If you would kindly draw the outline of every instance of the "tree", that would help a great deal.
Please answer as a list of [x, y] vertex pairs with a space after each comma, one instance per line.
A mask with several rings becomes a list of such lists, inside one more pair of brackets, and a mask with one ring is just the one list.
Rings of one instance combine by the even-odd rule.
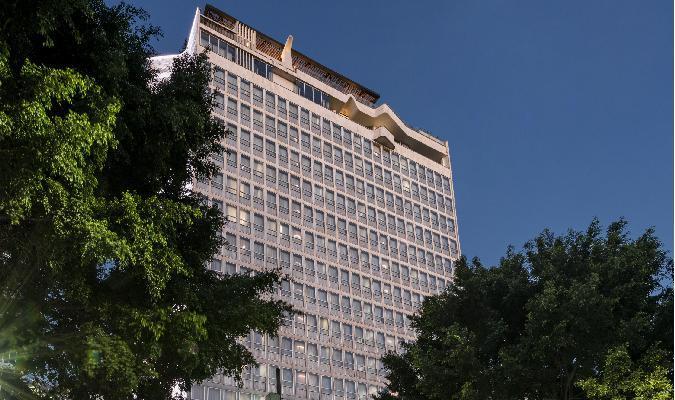
[[206, 206], [188, 187], [193, 178], [207, 178], [218, 169], [209, 156], [222, 151], [223, 128], [211, 116], [213, 102], [206, 89], [210, 74], [205, 55], [186, 55], [175, 60], [171, 78], [157, 83], [148, 58], [153, 54], [149, 42], [159, 31], [143, 24], [145, 12], [127, 5], [109, 6], [98, 0], [21, 1], [6, 1], [0, 9], [0, 265], [0, 392], [3, 398], [39, 397], [77, 399], [166, 399], [177, 383], [184, 389], [219, 372], [236, 375], [255, 359], [236, 339], [253, 330], [274, 334], [289, 306], [268, 296], [280, 279], [277, 271], [222, 277], [204, 267], [224, 244], [221, 235], [224, 219], [216, 208]]
[[404, 345], [404, 354], [388, 354], [383, 361], [388, 370], [389, 386], [378, 398], [421, 399], [580, 399], [591, 383], [579, 386], [579, 382], [592, 382], [603, 374], [606, 354], [624, 343], [633, 360], [644, 354], [658, 354], [659, 373], [666, 371], [672, 386], [673, 329], [672, 324], [672, 263], [651, 229], [635, 240], [629, 239], [624, 220], [610, 224], [604, 236], [598, 221], [594, 220], [585, 232], [570, 232], [564, 237], [545, 231], [527, 244], [520, 253], [510, 248], [497, 266], [485, 269], [476, 258], [470, 263], [463, 257], [456, 265], [454, 281], [443, 294], [425, 300], [419, 314], [412, 318], [412, 325], [418, 335], [416, 342]]
[[672, 381], [668, 376], [668, 371], [663, 366], [658, 354], [654, 355], [648, 352], [636, 366], [631, 358], [625, 345], [610, 350], [604, 362], [600, 377], [589, 378], [578, 382], [578, 386], [583, 389], [590, 400], [622, 400], [626, 399], [645, 400], [668, 400], [673, 398]]

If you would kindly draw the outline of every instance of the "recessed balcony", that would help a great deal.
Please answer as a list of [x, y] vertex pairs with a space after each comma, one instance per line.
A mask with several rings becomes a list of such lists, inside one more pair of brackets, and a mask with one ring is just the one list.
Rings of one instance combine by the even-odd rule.
[[393, 135], [386, 127], [380, 126], [373, 129], [373, 140], [388, 149], [392, 150], [395, 146], [395, 140]]

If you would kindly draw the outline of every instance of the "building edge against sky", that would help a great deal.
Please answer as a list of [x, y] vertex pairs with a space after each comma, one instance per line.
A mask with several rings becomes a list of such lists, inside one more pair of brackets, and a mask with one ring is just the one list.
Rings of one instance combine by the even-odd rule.
[[[208, 58], [214, 68], [211, 86], [217, 105], [214, 113], [228, 129], [225, 154], [214, 156], [222, 171], [207, 182], [193, 182], [193, 187], [208, 203], [220, 207], [228, 221], [223, 231], [228, 243], [208, 267], [223, 273], [253, 273], [257, 270], [279, 267], [286, 276], [277, 295], [305, 313], [288, 319], [275, 338], [252, 333], [244, 341], [261, 365], [245, 370], [242, 389], [231, 378], [218, 375], [193, 387], [190, 398], [209, 400], [259, 399], [276, 388], [275, 368], [281, 368], [283, 399], [365, 399], [386, 384], [380, 358], [386, 351], [399, 350], [401, 342], [415, 339], [408, 320], [425, 297], [441, 292], [452, 278], [452, 266], [460, 253], [448, 143], [403, 122], [387, 104], [376, 105], [380, 95], [293, 49], [291, 36], [282, 44], [209, 4], [203, 11], [196, 9], [185, 52], [194, 53], [209, 49]], [[151, 59], [161, 79], [168, 77], [174, 54]]]

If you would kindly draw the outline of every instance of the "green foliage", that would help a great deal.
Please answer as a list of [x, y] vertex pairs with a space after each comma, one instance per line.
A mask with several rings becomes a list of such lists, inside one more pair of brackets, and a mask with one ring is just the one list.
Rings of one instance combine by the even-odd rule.
[[669, 378], [667, 369], [663, 367], [663, 361], [649, 351], [637, 365], [632, 361], [626, 345], [611, 349], [607, 355], [600, 376], [586, 379], [578, 382], [578, 386], [583, 389], [590, 400], [623, 400], [627, 399], [644, 400], [668, 400], [673, 398], [673, 384]]
[[220, 371], [235, 375], [255, 359], [237, 340], [254, 329], [264, 333], [275, 333], [288, 306], [268, 296], [280, 279], [277, 271], [222, 278], [204, 267], [221, 247], [222, 215], [214, 208], [203, 206], [199, 198], [187, 188], [194, 177], [207, 177], [217, 169], [208, 156], [222, 150], [223, 128], [211, 117], [212, 101], [206, 90], [210, 71], [204, 55], [180, 57], [174, 62], [172, 76], [157, 83], [147, 58], [153, 54], [148, 42], [158, 30], [140, 25], [145, 15], [141, 10], [125, 5], [110, 7], [97, 0], [59, 0], [55, 1], [6, 1], [0, 9], [0, 238], [0, 398], [123, 399], [166, 399], [176, 383], [185, 388]]
[[3, 143], [0, 182], [0, 212], [14, 224], [25, 218], [33, 212], [51, 212], [69, 206], [68, 202], [76, 199], [81, 200], [92, 195], [96, 184], [96, 172], [101, 168], [108, 149], [116, 145], [112, 130], [120, 105], [113, 99], [102, 98], [100, 88], [93, 81], [70, 69], [57, 69], [36, 66], [27, 60], [16, 75], [8, 68], [7, 55], [0, 55], [0, 86], [3, 96], [0, 106], [0, 139]]
[[411, 320], [418, 335], [417, 342], [404, 346], [405, 354], [388, 354], [383, 361], [389, 372], [388, 393], [381, 394], [379, 399], [389, 399], [395, 392], [399, 399], [562, 399], [583, 398], [597, 382], [603, 382], [606, 353], [623, 344], [633, 360], [646, 353], [658, 355], [655, 362], [644, 374], [636, 373], [630, 376], [649, 377], [659, 391], [664, 376], [672, 386], [673, 329], [672, 263], [651, 229], [635, 240], [628, 239], [624, 220], [611, 224], [603, 235], [598, 221], [594, 221], [585, 232], [570, 232], [564, 236], [556, 236], [547, 230], [527, 244], [521, 253], [510, 248], [497, 267], [484, 268], [476, 258], [470, 264], [463, 258], [457, 263], [453, 284], [443, 294], [426, 299], [419, 314]]

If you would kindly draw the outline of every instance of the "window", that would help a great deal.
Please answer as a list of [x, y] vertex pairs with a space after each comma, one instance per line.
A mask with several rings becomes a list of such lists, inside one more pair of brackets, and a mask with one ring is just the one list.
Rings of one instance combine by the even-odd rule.
[[242, 199], [249, 200], [250, 198], [250, 186], [249, 184], [242, 181], [240, 183], [240, 189], [239, 187], [240, 192], [239, 194]]
[[277, 248], [268, 245], [266, 248], [266, 252], [265, 256], [268, 263], [272, 264], [276, 264], [277, 260]]
[[329, 108], [330, 100], [330, 96], [323, 92], [304, 82], [300, 80], [297, 80], [298, 93], [309, 100], [326, 108]]
[[236, 96], [238, 87], [237, 86], [237, 76], [230, 73], [228, 73], [227, 77], [227, 81], [228, 91]]
[[323, 187], [318, 185], [314, 185], [314, 200], [316, 200], [318, 202], [323, 204]]
[[365, 161], [365, 169], [366, 175], [371, 176], [373, 176], [373, 166], [371, 162], [367, 161]]
[[331, 394], [332, 392], [332, 384], [331, 377], [329, 376], [322, 376], [322, 380], [321, 391], [324, 394]]
[[273, 137], [276, 136], [276, 127], [275, 129], [276, 124], [275, 119], [269, 116], [266, 116], [265, 123], [265, 128], [266, 134]]
[[312, 146], [314, 153], [320, 155], [321, 153], [321, 143], [322, 143], [320, 139], [316, 137], [313, 137], [312, 140]]
[[334, 150], [335, 150], [334, 159], [335, 159], [335, 163], [339, 165], [340, 166], [342, 166], [343, 158], [343, 154], [341, 149], [336, 146]]
[[279, 148], [279, 159], [281, 162], [285, 164], [288, 163], [288, 151], [286, 147], [280, 145]]
[[253, 87], [253, 103], [259, 107], [262, 107], [263, 103], [263, 89], [255, 85]]
[[243, 150], [248, 150], [250, 147], [250, 139], [251, 137], [250, 132], [247, 131], [242, 129], [241, 131], [240, 140], [240, 146], [241, 146]]
[[254, 242], [254, 257], [259, 260], [263, 260], [264, 258], [264, 244], [258, 242]]
[[386, 166], [390, 166], [391, 162], [391, 154], [387, 149], [383, 149], [382, 154], [382, 159]]
[[316, 114], [312, 113], [311, 116], [311, 125], [312, 131], [319, 132], [320, 130], [320, 116], [319, 116]]
[[303, 131], [301, 134], [301, 142], [303, 149], [304, 150], [309, 153], [310, 153], [310, 134], [306, 132]]
[[331, 135], [331, 123], [327, 119], [323, 119], [322, 122], [322, 131], [325, 136], [330, 137]]
[[223, 174], [217, 173], [212, 177], [211, 183], [212, 187], [217, 188], [215, 189], [222, 190], [223, 188]]
[[290, 120], [296, 123], [297, 123], [298, 119], [298, 107], [296, 104], [290, 103], [289, 104], [288, 110], [289, 118]]
[[300, 190], [300, 181], [299, 177], [295, 176], [296, 175], [291, 175], [291, 189], [299, 194]]
[[273, 67], [270, 65], [254, 57], [253, 62], [253, 71], [257, 74], [266, 78], [270, 80], [272, 80], [273, 71]]
[[213, 259], [209, 267], [211, 270], [219, 272], [221, 271], [222, 264], [221, 260], [215, 259]]
[[263, 131], [263, 115], [260, 111], [254, 110], [253, 113], [253, 128], [258, 131], [261, 132]]
[[286, 100], [280, 97], [279, 96], [277, 103], [277, 108], [278, 114], [284, 118], [285, 118], [287, 113]]
[[334, 141], [340, 143], [342, 139], [341, 128], [339, 125], [335, 124], [333, 124], [333, 137]]
[[240, 92], [240, 97], [246, 101], [250, 101], [251, 95], [251, 86], [250, 82], [244, 79], [242, 79], [240, 83], [241, 93]]
[[287, 126], [285, 123], [279, 121], [277, 127], [277, 134], [281, 137], [285, 139], [287, 136], [288, 135]]
[[276, 100], [276, 96], [271, 92], [267, 91], [265, 94], [265, 103], [266, 109], [270, 112], [274, 113], [275, 109]]
[[343, 135], [343, 139], [344, 143], [348, 148], [351, 147], [352, 141], [352, 134], [349, 130], [345, 129], [344, 128]]
[[299, 142], [299, 134], [297, 129], [293, 127], [290, 127], [289, 132], [289, 140], [292, 142]]
[[304, 171], [311, 173], [311, 159], [307, 156], [303, 155], [301, 158], [301, 166]]
[[280, 226], [280, 231], [282, 239], [287, 240], [291, 239], [290, 238], [290, 234], [289, 225], [284, 223], [281, 223]]
[[224, 103], [225, 99], [223, 94], [221, 93], [216, 92], [214, 96], [214, 99], [216, 108], [224, 110], [225, 108]]
[[415, 179], [416, 180], [418, 179], [417, 174], [417, 165], [414, 161], [410, 160], [408, 163], [408, 168], [411, 178]]
[[369, 157], [372, 153], [372, 142], [368, 139], [363, 138], [363, 148], [364, 154], [368, 155]]
[[301, 108], [300, 111], [300, 120], [301, 126], [307, 129], [309, 129], [309, 112], [307, 109]]
[[279, 182], [279, 186], [287, 189], [289, 186], [289, 180], [288, 173], [284, 171], [279, 170], [278, 180]]
[[313, 224], [313, 209], [310, 207], [306, 205], [304, 207], [304, 217], [305, 221], [309, 224]]
[[273, 192], [268, 190], [267, 193], [267, 203], [266, 203], [269, 210], [276, 210], [276, 194]]
[[324, 158], [332, 162], [332, 154], [333, 150], [332, 149], [332, 145], [328, 143], [324, 143], [324, 147], [323, 150], [324, 154]]
[[240, 106], [240, 121], [243, 125], [250, 126], [251, 120], [251, 111], [250, 107], [242, 103]]
[[259, 187], [255, 186], [257, 187], [254, 187], [253, 196], [254, 203], [255, 202], [262, 205], [263, 203], [264, 205], [263, 194], [263, 189]]
[[253, 147], [254, 151], [261, 152], [263, 151], [263, 139], [262, 137], [258, 135], [254, 135], [253, 140]]
[[314, 236], [313, 234], [309, 232], [305, 232], [305, 235], [304, 240], [306, 249], [312, 251], [314, 248]]
[[[333, 349], [332, 354], [332, 364], [335, 365], [341, 366], [342, 364], [342, 351], [338, 349]], [[334, 320], [333, 323], [337, 323]], [[338, 326], [339, 328], [339, 324], [338, 322]]]
[[258, 177], [262, 179], [264, 176], [264, 165], [261, 161], [255, 160], [254, 161], [254, 168], [253, 172], [256, 177]]
[[339, 187], [340, 187], [344, 185], [344, 180], [342, 171], [336, 170], [335, 175], [335, 184]]
[[238, 192], [238, 182], [236, 178], [229, 176], [227, 178], [227, 193], [236, 196]]
[[311, 182], [307, 181], [308, 180], [303, 180], [303, 185], [302, 190], [303, 194], [306, 198], [311, 199], [312, 195], [312, 186]]
[[210, 400], [220, 400], [221, 394], [221, 390], [216, 388], [210, 388], [209, 386], [208, 390], [208, 394], [207, 399]]
[[276, 146], [274, 142], [268, 139], [265, 142], [265, 147], [267, 156], [271, 158], [276, 158]]
[[243, 227], [250, 228], [251, 224], [250, 217], [251, 214], [250, 211], [242, 209], [241, 211], [240, 209], [240, 223]]
[[258, 214], [254, 214], [254, 229], [257, 231], [262, 232], [264, 229], [264, 218], [263, 216]]
[[235, 121], [237, 121], [237, 101], [231, 98], [228, 98], [227, 113], [229, 118]]

